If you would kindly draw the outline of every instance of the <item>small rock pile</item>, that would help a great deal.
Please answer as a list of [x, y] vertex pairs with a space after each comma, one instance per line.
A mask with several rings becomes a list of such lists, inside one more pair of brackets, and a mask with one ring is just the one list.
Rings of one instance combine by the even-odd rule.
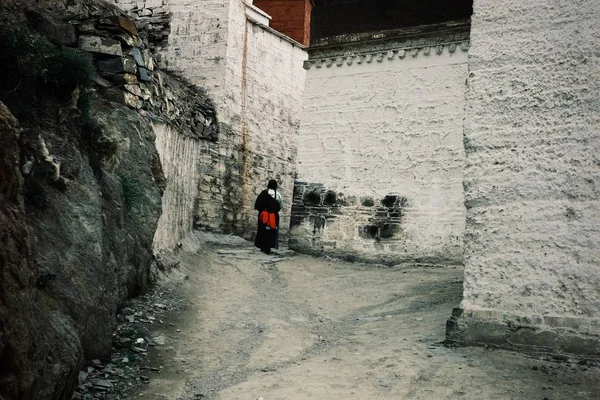
[[150, 373], [160, 374], [161, 370], [160, 366], [142, 367], [141, 363], [147, 356], [148, 347], [164, 344], [160, 342], [160, 338], [151, 338], [150, 329], [153, 324], [163, 324], [165, 315], [170, 312], [182, 308], [183, 300], [169, 291], [162, 291], [141, 296], [130, 301], [128, 305], [122, 309], [118, 316], [118, 324], [113, 336], [113, 351], [109, 360], [92, 360], [89, 366], [79, 372], [78, 379], [78, 385], [71, 398], [89, 400], [94, 399], [115, 400], [124, 398], [129, 391], [148, 382]]

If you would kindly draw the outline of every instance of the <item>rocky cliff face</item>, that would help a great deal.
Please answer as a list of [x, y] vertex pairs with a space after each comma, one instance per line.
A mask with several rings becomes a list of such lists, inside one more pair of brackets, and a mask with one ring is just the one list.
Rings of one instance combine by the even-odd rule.
[[[0, 399], [54, 399], [68, 397], [86, 360], [108, 356], [112, 347], [111, 339], [116, 312], [125, 300], [145, 289], [153, 258], [152, 245], [161, 209], [161, 197], [166, 185], [152, 125], [153, 120], [179, 127], [189, 138], [214, 140], [218, 135], [214, 110], [205, 95], [155, 70], [152, 54], [134, 23], [115, 8], [88, 0], [79, 2], [43, 4], [22, 1], [5, 3], [0, 10], [0, 122]], [[173, 88], [186, 87], [180, 94]]]

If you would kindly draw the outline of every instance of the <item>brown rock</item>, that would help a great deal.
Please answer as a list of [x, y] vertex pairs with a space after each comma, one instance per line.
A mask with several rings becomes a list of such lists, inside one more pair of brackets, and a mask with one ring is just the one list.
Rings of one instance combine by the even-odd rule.
[[137, 85], [129, 84], [125, 85], [124, 84], [124, 88], [130, 93], [136, 96], [141, 98], [143, 95], [141, 88]]
[[114, 83], [118, 85], [133, 85], [138, 84], [138, 80], [136, 76], [132, 74], [127, 73], [120, 75], [116, 75], [111, 78]]
[[123, 92], [125, 104], [130, 107], [134, 109], [141, 109], [143, 106], [143, 101], [139, 97], [128, 92]]
[[[134, 21], [132, 19], [121, 16], [112, 16], [107, 19], [109, 20], [111, 25], [118, 26], [133, 35], [137, 35], [137, 28]], [[105, 23], [106, 18], [101, 21]]]

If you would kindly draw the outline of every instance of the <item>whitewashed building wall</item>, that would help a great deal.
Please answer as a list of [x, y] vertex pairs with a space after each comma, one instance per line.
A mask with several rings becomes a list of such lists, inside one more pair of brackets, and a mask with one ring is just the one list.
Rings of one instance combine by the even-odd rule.
[[465, 143], [467, 158], [465, 174], [465, 190], [467, 213], [464, 301], [450, 322], [449, 339], [465, 343], [489, 343], [532, 350], [600, 355], [600, 66], [600, 2], [593, 0], [572, 1], [568, 0], [547, 1], [474, 0], [465, 119]]
[[292, 213], [291, 246], [301, 251], [388, 263], [413, 262], [460, 264], [463, 258], [462, 238], [465, 221], [462, 183], [464, 162], [463, 127], [465, 81], [467, 77], [468, 27], [460, 26], [444, 32], [383, 40], [370, 40], [312, 49], [308, 69], [300, 134], [296, 188]]

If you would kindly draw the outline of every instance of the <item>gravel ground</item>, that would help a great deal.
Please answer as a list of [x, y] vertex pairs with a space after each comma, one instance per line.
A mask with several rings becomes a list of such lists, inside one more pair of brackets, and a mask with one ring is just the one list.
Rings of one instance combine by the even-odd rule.
[[[461, 300], [462, 270], [458, 268], [427, 268], [407, 265], [390, 268], [282, 253], [272, 256], [264, 255], [239, 238], [202, 234], [184, 243], [178, 255], [179, 266], [164, 274], [154, 293], [136, 300], [123, 314], [115, 339], [115, 356], [101, 368], [92, 368], [78, 396], [107, 398], [244, 400], [310, 399], [600, 399], [600, 367], [594, 363], [534, 358], [506, 351], [478, 348], [447, 348], [442, 345], [446, 319]], [[97, 380], [108, 381], [113, 387], [102, 390]]]

